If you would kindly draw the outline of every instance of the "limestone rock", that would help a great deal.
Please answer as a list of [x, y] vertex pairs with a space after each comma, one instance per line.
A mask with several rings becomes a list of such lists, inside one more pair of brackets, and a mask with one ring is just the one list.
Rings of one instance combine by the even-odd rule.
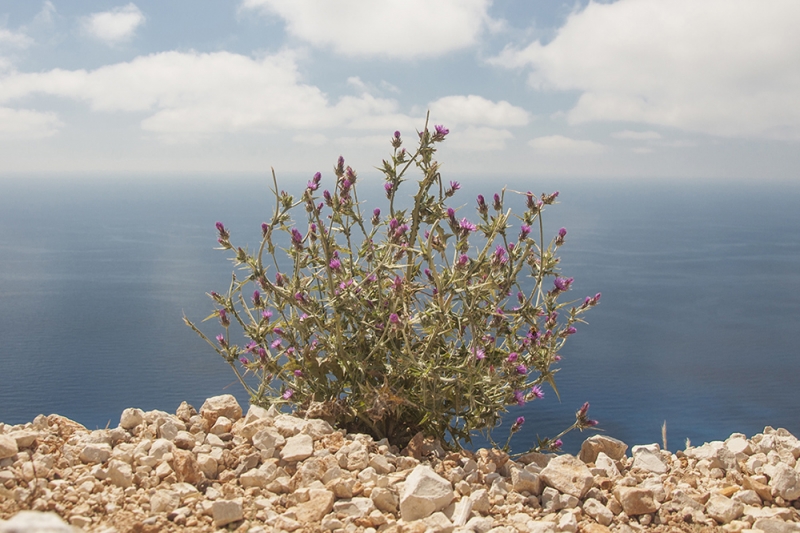
[[16, 440], [10, 436], [6, 435], [0, 434], [0, 459], [4, 459], [12, 457], [16, 455], [19, 450], [18, 445]]
[[614, 491], [614, 495], [622, 506], [625, 513], [629, 516], [633, 516], [652, 513], [658, 510], [658, 506], [654, 498], [651, 490], [634, 487], [618, 486]]
[[658, 444], [645, 445], [633, 446], [632, 451], [633, 461], [632, 468], [636, 468], [658, 474], [664, 474], [669, 470], [662, 458], [660, 452], [660, 448]]
[[80, 459], [85, 463], [104, 463], [111, 457], [112, 451], [110, 444], [100, 443], [88, 443], [82, 450], [80, 454]]
[[582, 498], [591, 487], [593, 483], [593, 477], [591, 473], [584, 463], [575, 457], [568, 455], [561, 455], [551, 460], [546, 467], [542, 470], [540, 475], [546, 484], [556, 489], [565, 494], [569, 494], [578, 498]]
[[619, 460], [623, 458], [628, 447], [628, 445], [621, 441], [604, 435], [593, 435], [583, 442], [580, 450], [579, 459], [586, 463], [595, 463], [599, 453], [603, 453], [615, 460]]
[[355, 518], [369, 515], [376, 508], [373, 502], [370, 498], [362, 497], [356, 497], [337, 501], [334, 503], [333, 510], [335, 513]]
[[283, 460], [291, 462], [304, 460], [312, 455], [314, 450], [313, 438], [307, 434], [297, 434], [287, 439], [286, 443], [281, 451], [281, 457]]
[[734, 453], [729, 450], [722, 441], [714, 441], [698, 447], [688, 449], [684, 452], [686, 456], [695, 459], [700, 460], [704, 459], [710, 462], [709, 468], [719, 468], [725, 470], [738, 470], [736, 459]]
[[177, 477], [178, 481], [188, 483], [195, 485], [205, 481], [205, 477], [201, 468], [194, 454], [188, 451], [176, 449], [173, 453], [172, 467]]
[[313, 489], [309, 491], [309, 501], [301, 503], [296, 506], [295, 511], [297, 520], [302, 523], [318, 522], [333, 509], [334, 499], [334, 495], [331, 491], [324, 489]]
[[773, 465], [768, 465], [764, 467], [764, 471], [770, 476], [769, 486], [775, 490], [780, 497], [787, 501], [791, 501], [800, 498], [800, 473], [793, 469], [783, 462]]
[[126, 488], [131, 486], [133, 482], [133, 474], [131, 465], [118, 460], [112, 460], [109, 462], [107, 475], [109, 480], [115, 485], [122, 488]]
[[158, 490], [151, 496], [150, 500], [151, 512], [156, 513], [168, 513], [173, 511], [180, 506], [180, 498], [178, 494], [171, 490]]
[[201, 416], [208, 421], [209, 427], [213, 425], [220, 416], [224, 416], [231, 420], [236, 421], [242, 417], [242, 410], [234, 396], [227, 394], [208, 398], [202, 405], [200, 411]]
[[260, 450], [277, 449], [281, 447], [285, 444], [286, 440], [275, 428], [270, 426], [271, 427], [266, 427], [260, 430], [252, 436], [253, 445]]
[[722, 495], [716, 494], [710, 497], [706, 505], [706, 512], [711, 518], [715, 519], [718, 523], [726, 524], [741, 517], [744, 511], [744, 505], [740, 502], [728, 498]]
[[538, 496], [542, 491], [542, 483], [538, 474], [534, 474], [526, 470], [515, 468], [511, 470], [511, 484], [514, 491], [521, 492], [525, 491]]
[[443, 509], [454, 499], [455, 495], [450, 482], [438, 475], [429, 465], [418, 465], [406, 479], [403, 492], [400, 498], [400, 513], [403, 519], [408, 522], [427, 517], [434, 513]]
[[17, 443], [18, 449], [25, 449], [31, 447], [33, 444], [41, 435], [38, 431], [24, 429], [10, 433], [9, 436], [14, 439]]
[[222, 527], [226, 525], [244, 519], [242, 500], [218, 500], [213, 502], [211, 509], [215, 527]]
[[79, 530], [75, 529], [55, 513], [51, 512], [30, 511], [26, 510], [18, 513], [10, 519], [4, 522], [0, 521], [0, 533], [74, 533]]
[[756, 520], [753, 526], [754, 530], [759, 530], [765, 533], [800, 533], [800, 524], [796, 523], [786, 522], [777, 519], [761, 518], [763, 519]]
[[144, 413], [141, 409], [133, 408], [128, 408], [122, 411], [119, 426], [127, 430], [133, 429], [144, 422]]
[[370, 496], [376, 507], [383, 512], [392, 513], [396, 513], [398, 509], [399, 501], [398, 495], [393, 491], [388, 488], [377, 487], [372, 489]]
[[583, 511], [604, 526], [610, 525], [614, 517], [613, 513], [604, 505], [599, 501], [593, 498], [588, 498], [583, 505]]

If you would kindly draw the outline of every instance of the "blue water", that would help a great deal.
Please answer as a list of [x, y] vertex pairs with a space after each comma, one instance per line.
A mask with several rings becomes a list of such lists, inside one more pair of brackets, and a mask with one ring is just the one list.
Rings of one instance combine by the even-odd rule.
[[[563, 273], [574, 278], [575, 298], [602, 292], [602, 301], [567, 345], [557, 380], [561, 401], [547, 388], [545, 399], [511, 411], [506, 424], [522, 413], [528, 421], [511, 443], [515, 450], [524, 450], [536, 435], [551, 436], [570, 423], [576, 409], [586, 400], [606, 433], [632, 444], [661, 441], [661, 425], [666, 419], [670, 449], [682, 448], [686, 437], [695, 443], [723, 438], [736, 431], [752, 435], [770, 424], [800, 434], [799, 350], [800, 344], [800, 187], [780, 182], [754, 185], [683, 181], [471, 179], [463, 176], [464, 192], [457, 198], [471, 214], [474, 194], [496, 192], [480, 185], [488, 181], [534, 192], [561, 190], [560, 203], [545, 213], [546, 230], [551, 234], [564, 225], [569, 231], [562, 253]], [[215, 247], [214, 221], [223, 220], [237, 243], [256, 244], [271, 204], [267, 179], [248, 177], [160, 178], [126, 177], [0, 180], [0, 421], [13, 424], [29, 421], [39, 413], [59, 413], [92, 428], [115, 425], [126, 406], [173, 411], [184, 399], [198, 408], [205, 397], [230, 392], [246, 404], [246, 397], [225, 363], [181, 321], [183, 313], [197, 322], [212, 311], [208, 290], [226, 291], [232, 264]], [[566, 450], [575, 451], [586, 433], [564, 437]], [[362, 190], [380, 190], [380, 182], [362, 179]]]

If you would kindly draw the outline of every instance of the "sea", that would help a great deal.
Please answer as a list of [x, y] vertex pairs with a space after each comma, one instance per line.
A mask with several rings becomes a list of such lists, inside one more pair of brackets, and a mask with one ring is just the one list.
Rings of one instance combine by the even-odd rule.
[[[541, 437], [553, 437], [572, 423], [577, 409], [588, 400], [590, 417], [599, 420], [597, 430], [630, 444], [662, 443], [662, 427], [665, 423], [668, 449], [724, 439], [736, 431], [751, 436], [769, 426], [800, 432], [800, 184], [765, 180], [625, 179], [450, 175], [463, 186], [451, 203], [473, 219], [476, 193], [490, 197], [505, 184], [509, 191], [560, 192], [557, 204], [548, 207], [544, 214], [545, 234], [553, 237], [561, 226], [569, 230], [561, 254], [561, 273], [575, 279], [570, 294], [577, 298], [602, 292], [601, 301], [565, 346], [556, 379], [560, 397], [545, 386], [545, 398], [509, 410], [492, 437], [502, 444], [513, 421], [523, 415], [526, 423], [510, 442], [513, 452], [526, 451]], [[117, 426], [121, 411], [128, 407], [173, 412], [183, 400], [199, 408], [206, 397], [230, 393], [246, 406], [248, 398], [224, 361], [183, 323], [183, 316], [199, 322], [214, 310], [208, 291], [226, 291], [233, 271], [228, 252], [217, 250], [215, 221], [223, 221], [237, 244], [255, 246], [274, 203], [267, 175], [0, 177], [0, 422], [22, 424], [41, 414], [58, 413], [92, 429]], [[378, 176], [360, 177], [360, 194], [368, 209], [387, 206]], [[574, 453], [593, 430], [563, 436], [564, 449]], [[289, 175], [280, 185], [299, 193], [309, 176]], [[471, 446], [486, 446], [485, 437], [477, 435]], [[207, 322], [211, 336], [217, 322]]]

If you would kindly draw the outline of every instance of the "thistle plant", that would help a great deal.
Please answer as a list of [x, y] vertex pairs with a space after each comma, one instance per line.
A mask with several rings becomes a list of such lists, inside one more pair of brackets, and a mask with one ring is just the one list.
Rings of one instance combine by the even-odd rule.
[[[236, 267], [227, 294], [209, 293], [217, 308], [207, 319], [217, 319], [222, 329], [213, 341], [185, 317], [186, 323], [213, 347], [232, 368], [254, 405], [292, 406], [301, 417], [324, 418], [347, 431], [367, 433], [402, 447], [418, 432], [452, 443], [467, 442], [476, 431], [490, 432], [508, 407], [540, 399], [546, 383], [558, 394], [554, 378], [560, 351], [585, 312], [597, 304], [600, 294], [564, 304], [559, 300], [571, 290], [573, 279], [560, 274], [557, 252], [567, 239], [563, 227], [546, 243], [542, 215], [545, 207], [554, 204], [559, 193], [541, 194], [503, 190], [488, 199], [478, 195], [474, 210], [450, 205], [460, 188], [459, 182], [443, 180], [434, 154], [450, 131], [439, 124], [429, 131], [427, 122], [413, 151], [406, 151], [400, 131], [391, 136], [392, 154], [381, 166], [387, 207], [364, 210], [357, 194], [359, 179], [341, 156], [332, 170], [335, 178], [326, 190], [320, 173], [313, 175], [299, 199], [279, 189], [273, 170], [275, 207], [270, 220], [262, 224], [260, 245], [254, 250], [236, 246], [227, 227], [217, 222], [219, 247], [232, 253]], [[522, 195], [526, 209], [517, 216], [504, 206], [508, 194]], [[399, 192], [411, 187], [410, 202]], [[512, 429], [519, 430], [525, 419], [520, 418]], [[416, 181], [407, 176], [416, 170], [420, 176]]]

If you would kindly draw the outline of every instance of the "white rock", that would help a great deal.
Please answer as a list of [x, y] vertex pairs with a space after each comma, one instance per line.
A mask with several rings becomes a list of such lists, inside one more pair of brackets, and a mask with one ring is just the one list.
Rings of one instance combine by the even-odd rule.
[[422, 523], [427, 527], [426, 531], [430, 531], [440, 533], [450, 533], [453, 531], [454, 527], [453, 523], [449, 520], [445, 514], [441, 512], [436, 512], [418, 521]]
[[201, 407], [200, 412], [203, 418], [207, 420], [210, 426], [213, 426], [219, 416], [224, 416], [231, 420], [235, 421], [242, 417], [242, 409], [233, 395], [221, 395], [212, 398], [208, 398]]
[[218, 500], [213, 502], [211, 509], [215, 527], [222, 527], [226, 525], [244, 519], [242, 500], [238, 499], [236, 500]]
[[521, 492], [526, 491], [533, 495], [537, 495], [541, 494], [542, 488], [542, 483], [538, 474], [516, 468], [511, 468], [511, 484], [514, 491]]
[[252, 440], [254, 447], [260, 450], [276, 449], [281, 447], [286, 443], [286, 439], [273, 427], [266, 427], [253, 435]]
[[747, 439], [743, 436], [733, 436], [725, 441], [725, 446], [736, 456], [740, 454], [746, 455], [748, 456], [752, 454], [752, 449]]
[[779, 463], [773, 466], [768, 464], [764, 468], [764, 472], [770, 476], [769, 486], [773, 488], [781, 498], [787, 501], [791, 501], [800, 498], [800, 473], [783, 463]]
[[579, 456], [580, 460], [586, 463], [592, 463], [596, 462], [598, 454], [602, 452], [613, 459], [618, 460], [623, 458], [628, 447], [624, 442], [604, 435], [594, 435], [583, 441]]
[[744, 505], [740, 502], [731, 499], [719, 494], [715, 494], [711, 496], [706, 504], [706, 514], [720, 523], [726, 524], [741, 517], [744, 511]]
[[560, 516], [557, 524], [557, 528], [560, 532], [571, 533], [576, 533], [578, 528], [578, 524], [575, 515], [571, 512], [566, 512]]
[[127, 408], [122, 411], [120, 419], [120, 427], [129, 430], [138, 426], [144, 422], [144, 413], [141, 409], [133, 408]]
[[633, 446], [632, 451], [633, 461], [632, 468], [638, 468], [653, 473], [662, 474], [668, 472], [668, 467], [664, 462], [660, 453], [660, 448], [658, 444], [645, 445]]
[[333, 510], [334, 513], [340, 513], [346, 516], [355, 518], [367, 516], [376, 508], [373, 502], [370, 498], [362, 497], [356, 497], [337, 501], [334, 503]]
[[36, 431], [27, 430], [27, 429], [11, 432], [9, 436], [13, 438], [17, 443], [18, 448], [21, 449], [30, 448], [36, 440], [42, 436], [42, 434]]
[[471, 499], [467, 498], [461, 498], [455, 505], [451, 518], [453, 525], [457, 527], [460, 526], [464, 526], [470, 518], [473, 507], [473, 503]]
[[90, 443], [83, 447], [80, 454], [81, 461], [85, 463], [105, 463], [111, 456], [112, 452], [112, 448], [109, 444], [101, 443]]
[[399, 502], [398, 494], [389, 488], [377, 487], [372, 489], [370, 496], [376, 507], [381, 511], [388, 513], [397, 513]]
[[19, 512], [7, 521], [0, 521], [0, 533], [75, 533], [76, 530], [54, 512], [42, 512], [25, 510]]
[[583, 505], [583, 511], [593, 518], [602, 525], [606, 526], [610, 525], [614, 517], [613, 513], [604, 505], [599, 501], [593, 498], [588, 498]]
[[176, 509], [180, 506], [180, 498], [178, 494], [171, 490], [157, 490], [150, 498], [151, 513], [169, 513]]
[[318, 419], [305, 420], [305, 425], [301, 431], [310, 435], [316, 440], [321, 438], [326, 435], [333, 433], [334, 429], [327, 421]]
[[0, 459], [4, 459], [9, 458], [14, 456], [18, 453], [19, 449], [16, 440], [10, 436], [6, 435], [0, 434]]
[[601, 469], [605, 471], [606, 476], [612, 479], [619, 477], [621, 475], [619, 469], [616, 464], [616, 462], [603, 452], [599, 452], [595, 461], [596, 467]]
[[[465, 527], [470, 530], [474, 531], [476, 533], [486, 533], [492, 529], [494, 525], [494, 520], [490, 517], [472, 517], [467, 523]], [[554, 532], [554, 527], [552, 531]]]
[[426, 517], [445, 508], [455, 497], [455, 495], [450, 482], [440, 476], [430, 467], [426, 465], [418, 465], [406, 479], [400, 501], [400, 513], [402, 518], [408, 522]]
[[718, 468], [726, 470], [738, 470], [738, 468], [735, 456], [721, 441], [712, 441], [699, 447], [689, 448], [684, 452], [686, 456], [695, 459], [699, 461], [704, 459], [709, 461], [708, 469]]
[[108, 479], [115, 485], [122, 488], [126, 488], [131, 486], [133, 482], [133, 474], [131, 465], [118, 460], [111, 460], [108, 465]]
[[776, 519], [763, 518], [756, 520], [753, 526], [754, 530], [759, 530], [765, 533], [800, 533], [800, 524], [791, 522], [786, 522]]
[[479, 513], [486, 514], [491, 507], [491, 503], [488, 496], [488, 491], [482, 488], [472, 491], [468, 498], [472, 501], [473, 506], [473, 510]]
[[230, 432], [233, 424], [231, 420], [225, 416], [220, 415], [217, 419], [213, 425], [208, 432], [219, 435]]
[[593, 483], [593, 477], [591, 473], [584, 463], [578, 459], [570, 455], [560, 455], [551, 460], [546, 467], [542, 470], [540, 475], [546, 484], [558, 490], [563, 493], [582, 498], [591, 487]]
[[274, 426], [280, 433], [282, 435], [287, 438], [298, 434], [307, 426], [308, 422], [297, 417], [285, 414], [281, 414], [275, 418], [273, 422]]
[[174, 449], [173, 443], [166, 439], [160, 438], [152, 442], [148, 455], [158, 460], [162, 460], [167, 453], [172, 453]]
[[310, 435], [304, 434], [297, 434], [287, 439], [285, 444], [280, 453], [280, 455], [283, 460], [291, 462], [304, 460], [312, 455], [314, 451], [314, 444], [313, 439]]

